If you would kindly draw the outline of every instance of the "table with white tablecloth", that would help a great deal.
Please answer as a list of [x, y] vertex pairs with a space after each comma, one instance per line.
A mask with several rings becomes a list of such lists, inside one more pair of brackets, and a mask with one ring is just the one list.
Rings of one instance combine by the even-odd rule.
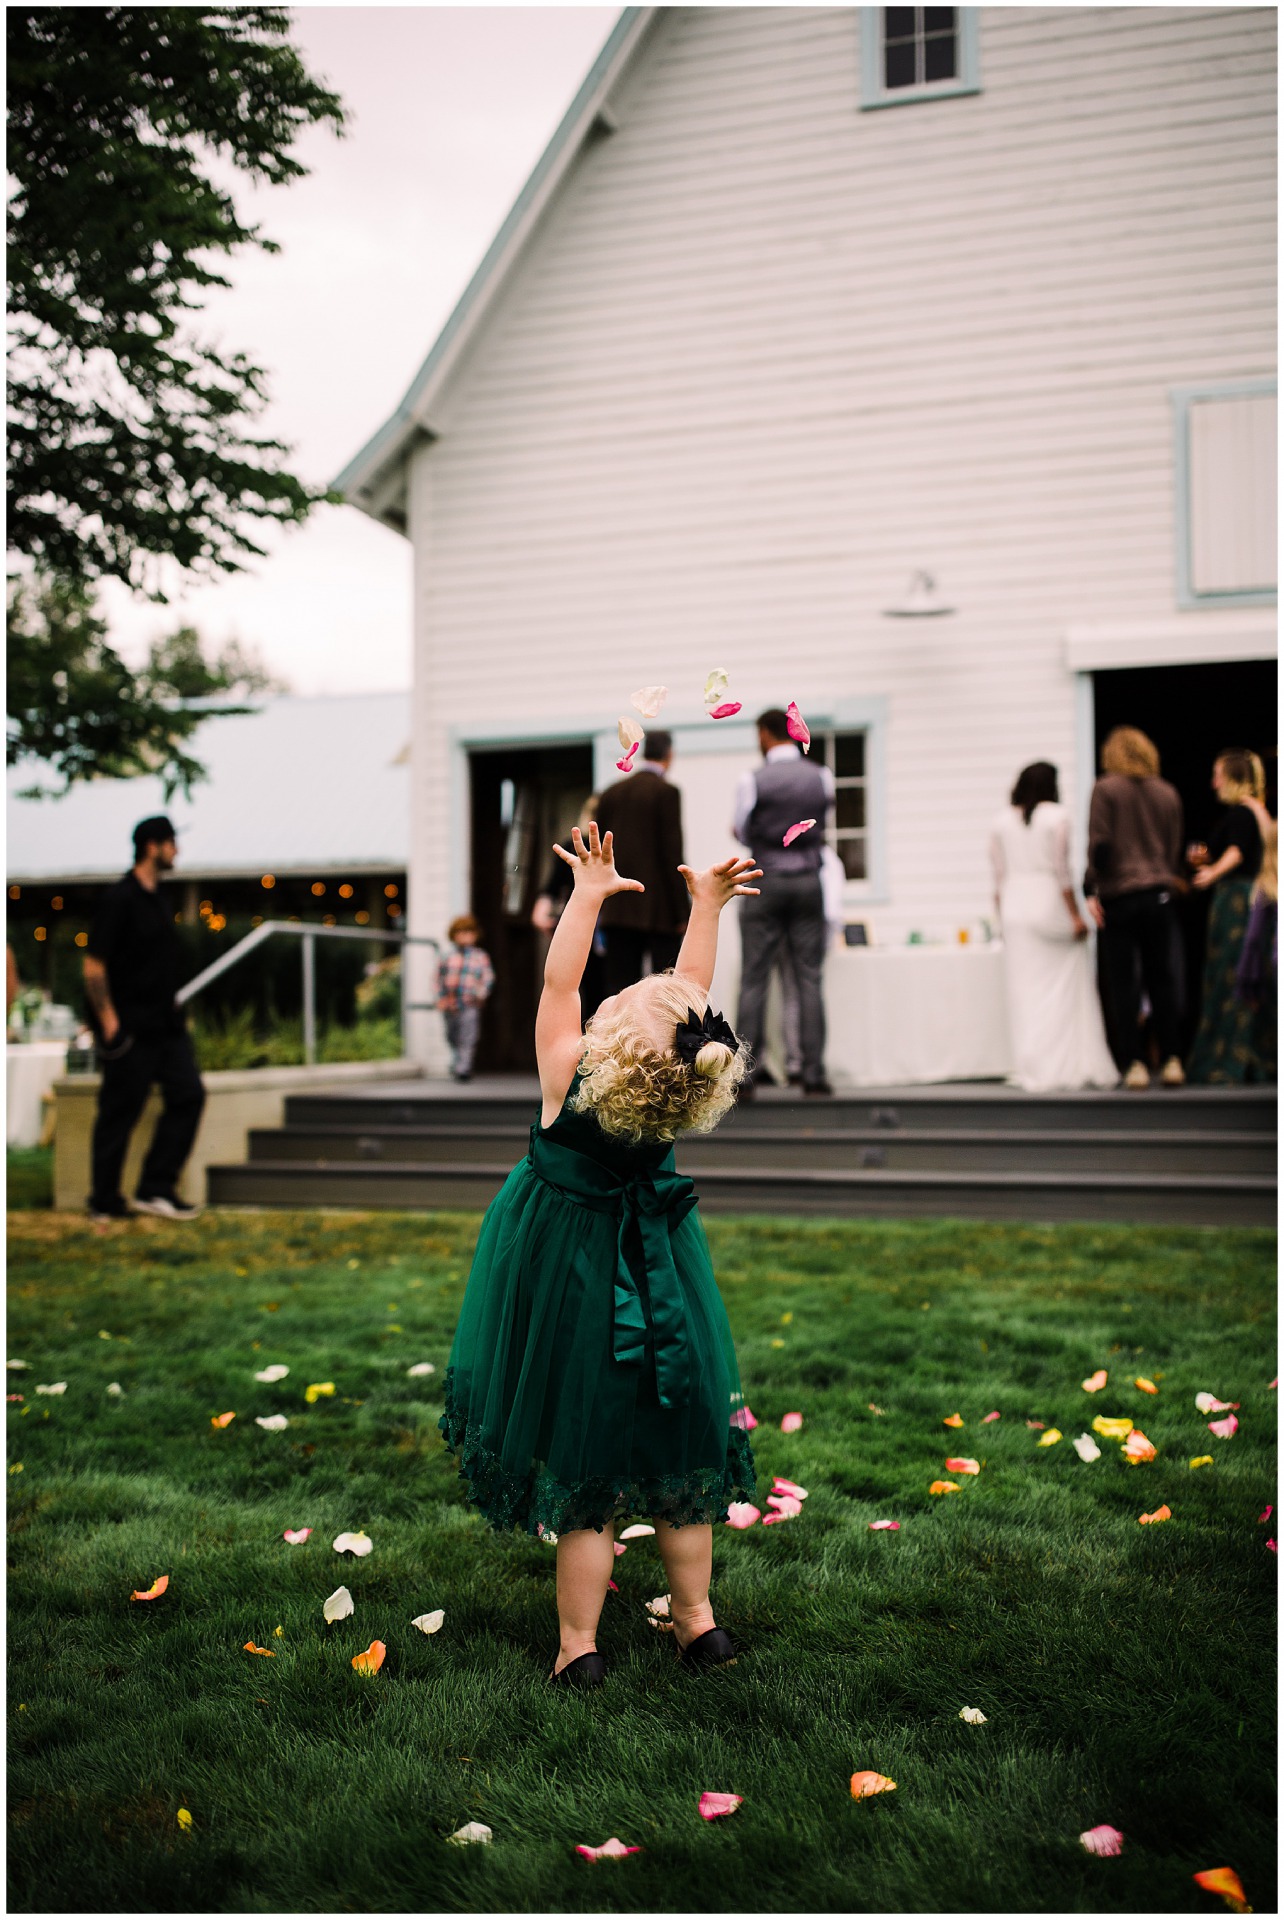
[[825, 997], [828, 1031], [826, 1060], [834, 1085], [896, 1086], [948, 1081], [1004, 1078], [1012, 1070], [1005, 1001], [1004, 953], [1001, 943], [943, 946], [909, 945], [893, 948], [832, 948], [825, 963]]
[[66, 1070], [67, 1044], [66, 1040], [34, 1040], [24, 1043], [7, 1044], [7, 1090], [6, 1137], [8, 1146], [29, 1147], [39, 1144], [42, 1127], [44, 1097]]

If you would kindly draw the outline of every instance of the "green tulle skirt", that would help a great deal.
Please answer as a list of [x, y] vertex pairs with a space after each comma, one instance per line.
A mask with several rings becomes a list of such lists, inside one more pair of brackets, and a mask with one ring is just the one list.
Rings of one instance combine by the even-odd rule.
[[493, 1527], [535, 1533], [604, 1527], [625, 1516], [660, 1518], [676, 1525], [724, 1520], [729, 1503], [754, 1498], [755, 1472], [733, 1342], [689, 1180], [674, 1172], [671, 1145], [631, 1146], [602, 1132], [594, 1118], [567, 1107], [548, 1130], [533, 1126], [529, 1154], [512, 1172], [483, 1220], [447, 1371], [441, 1430], [469, 1486], [469, 1497]]

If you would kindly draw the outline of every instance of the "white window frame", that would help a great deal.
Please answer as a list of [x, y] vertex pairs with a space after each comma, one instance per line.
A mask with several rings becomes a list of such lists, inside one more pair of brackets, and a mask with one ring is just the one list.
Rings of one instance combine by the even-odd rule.
[[[978, 9], [974, 7], [957, 7], [956, 74], [950, 79], [888, 89], [884, 79], [884, 8], [862, 7], [860, 11], [860, 108], [865, 111], [981, 92]], [[915, 12], [921, 15], [926, 10], [916, 7]]]
[[1196, 590], [1193, 580], [1191, 525], [1191, 408], [1196, 403], [1229, 398], [1273, 395], [1277, 393], [1276, 377], [1266, 375], [1173, 388], [1171, 392], [1174, 434], [1174, 537], [1177, 605], [1184, 609], [1238, 606], [1276, 606], [1279, 589], [1265, 588], [1222, 591]]

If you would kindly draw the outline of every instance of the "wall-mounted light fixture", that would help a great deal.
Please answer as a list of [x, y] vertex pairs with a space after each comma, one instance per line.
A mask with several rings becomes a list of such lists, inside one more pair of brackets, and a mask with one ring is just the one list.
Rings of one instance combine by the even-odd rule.
[[953, 613], [956, 609], [947, 602], [938, 590], [934, 577], [920, 568], [913, 573], [906, 589], [898, 599], [883, 610], [886, 617], [909, 618], [934, 617]]

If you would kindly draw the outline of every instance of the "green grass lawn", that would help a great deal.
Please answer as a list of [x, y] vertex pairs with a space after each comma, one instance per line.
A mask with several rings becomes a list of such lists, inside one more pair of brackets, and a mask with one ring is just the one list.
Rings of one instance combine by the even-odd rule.
[[[142, 1219], [99, 1235], [67, 1215], [11, 1213], [9, 1354], [28, 1361], [9, 1412], [11, 1906], [20, 1911], [1225, 1911], [1190, 1875], [1229, 1864], [1260, 1913], [1275, 1906], [1274, 1613], [1276, 1561], [1256, 1516], [1274, 1499], [1274, 1245], [1267, 1233], [715, 1220], [708, 1227], [753, 1409], [762, 1496], [778, 1472], [811, 1489], [800, 1518], [715, 1537], [715, 1608], [745, 1649], [736, 1667], [692, 1679], [643, 1611], [665, 1582], [650, 1539], [620, 1557], [600, 1639], [612, 1676], [598, 1695], [566, 1696], [544, 1686], [556, 1643], [553, 1550], [521, 1536], [496, 1537], [470, 1512], [437, 1430], [442, 1376], [478, 1221], [470, 1215], [211, 1215], [192, 1228]], [[1098, 1413], [1131, 1415], [1160, 1450], [1154, 1463], [1130, 1468], [1114, 1443], [1085, 1465], [1069, 1444]], [[1215, 1440], [1193, 1402], [1201, 1389], [1241, 1403], [1237, 1436]], [[955, 1452], [984, 1462], [958, 1495], [927, 1494]], [[1089, 1858], [1076, 1836], [1103, 1822], [1125, 1831], [1121, 1857]], [[889, 1774], [897, 1791], [854, 1803], [848, 1778], [858, 1768]], [[706, 1824], [696, 1813], [704, 1789], [744, 1795], [733, 1817]], [[589, 1865], [573, 1849], [615, 1836], [644, 1852]], [[342, 1582], [355, 1596], [355, 1616], [327, 1629], [321, 1603]], [[335, 1533], [364, 1527], [375, 1544], [359, 1561], [331, 1551]], [[376, 1637], [389, 1649], [380, 1674], [363, 1679], [349, 1662]], [[446, 1844], [471, 1819], [494, 1829], [490, 1847]], [[128, 1599], [164, 1572], [169, 1592], [150, 1605]], [[410, 1620], [440, 1606], [446, 1624], [429, 1639]], [[1043, 1449], [1029, 1419], [1062, 1429], [1062, 1443]], [[1111, 1384], [1090, 1398], [1078, 1383], [1100, 1365]], [[274, 1387], [252, 1377], [274, 1361], [291, 1369]], [[334, 1396], [304, 1403], [310, 1382], [334, 1382]], [[253, 1421], [278, 1411], [291, 1423], [274, 1434]], [[1164, 1502], [1170, 1522], [1138, 1525]]]

